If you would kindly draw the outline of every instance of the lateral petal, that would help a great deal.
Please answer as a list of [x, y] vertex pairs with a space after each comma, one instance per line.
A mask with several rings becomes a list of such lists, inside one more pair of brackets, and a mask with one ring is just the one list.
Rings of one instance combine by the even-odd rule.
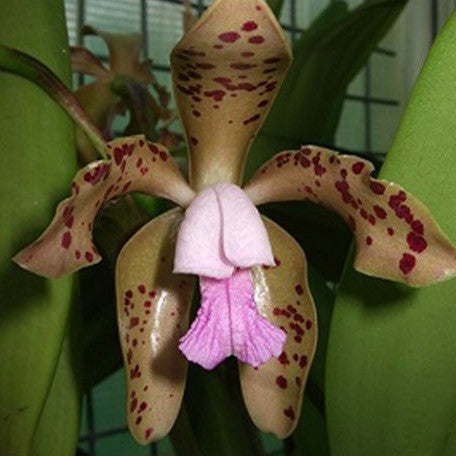
[[397, 184], [372, 178], [373, 165], [369, 162], [356, 157], [340, 155], [330, 150], [314, 146], [307, 146], [298, 151], [288, 151], [278, 154], [253, 176], [244, 190], [256, 205], [266, 202], [307, 199], [337, 212], [354, 231], [357, 251], [354, 267], [361, 272], [374, 276], [407, 283], [412, 286], [426, 285], [447, 279], [456, 274], [456, 250], [440, 229], [427, 208], [419, 201]]
[[287, 39], [266, 3], [255, 0], [216, 0], [199, 20], [174, 48], [171, 55], [171, 67], [175, 97], [188, 141], [191, 157], [190, 181], [193, 188], [200, 190], [221, 181], [227, 181], [240, 184], [246, 154], [253, 139], [260, 127], [278, 91], [291, 60], [291, 50]]
[[315, 351], [317, 338], [316, 311], [307, 281], [307, 268], [305, 256], [296, 241], [277, 225], [263, 217], [276, 257], [276, 268], [253, 267], [253, 279], [255, 290], [255, 300], [259, 311], [267, 320], [287, 333], [286, 342], [281, 355], [256, 368], [243, 363], [239, 363], [241, 388], [247, 409], [254, 423], [261, 431], [274, 433], [278, 438], [284, 438], [293, 432], [299, 418], [305, 385]]
[[193, 278], [172, 273], [175, 241], [178, 225], [182, 218], [182, 210], [173, 209], [150, 222], [130, 239], [119, 254], [116, 269], [117, 308], [118, 316], [119, 334], [126, 369], [127, 397], [126, 409], [129, 429], [139, 443], [146, 444], [164, 437], [170, 430], [176, 420], [182, 400], [185, 384], [187, 362], [178, 349], [178, 340], [188, 327], [189, 315], [193, 291], [195, 282]]
[[256, 265], [265, 265], [274, 266], [275, 264], [268, 236], [260, 215], [255, 206], [242, 189], [235, 185], [228, 183], [221, 183], [214, 186], [220, 206], [221, 212], [222, 231], [223, 241], [223, 251], [227, 259], [235, 266], [239, 268], [249, 268]]
[[17, 254], [13, 260], [21, 266], [37, 274], [49, 277], [58, 277], [98, 262], [102, 259], [92, 241], [92, 231], [94, 219], [104, 202], [132, 191], [138, 191], [169, 199], [183, 206], [188, 205], [194, 195], [193, 191], [188, 187], [177, 166], [164, 148], [160, 145], [149, 143], [141, 136], [117, 139], [107, 144], [107, 150], [112, 159], [92, 163], [78, 172], [72, 184], [72, 195], [60, 203], [53, 220], [44, 233], [33, 243]]

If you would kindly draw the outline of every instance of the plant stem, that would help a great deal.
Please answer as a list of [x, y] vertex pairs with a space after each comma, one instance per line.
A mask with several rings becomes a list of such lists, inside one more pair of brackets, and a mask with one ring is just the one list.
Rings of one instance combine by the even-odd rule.
[[27, 79], [39, 86], [59, 104], [73, 120], [85, 133], [102, 158], [107, 158], [105, 150], [105, 142], [98, 128], [94, 125], [89, 117], [79, 104], [73, 93], [68, 89], [55, 73], [38, 60], [31, 56], [20, 51], [0, 44], [0, 70], [11, 72]]

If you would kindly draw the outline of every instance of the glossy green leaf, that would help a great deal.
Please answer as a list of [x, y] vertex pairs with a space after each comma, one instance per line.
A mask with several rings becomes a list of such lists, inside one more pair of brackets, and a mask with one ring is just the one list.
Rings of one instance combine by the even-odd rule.
[[282, 0], [267, 0], [267, 2], [269, 6], [277, 18], [279, 18], [282, 10], [284, 1]]
[[[404, 286], [364, 277], [347, 268], [338, 296], [332, 322], [326, 377], [327, 381], [327, 407], [329, 431], [332, 455], [366, 455], [437, 456], [454, 454], [456, 435], [455, 423], [456, 415], [456, 366], [454, 359], [456, 344], [456, 308], [455, 304], [456, 284], [454, 280], [419, 290], [412, 290]], [[456, 145], [454, 118], [456, 90], [456, 16], [453, 15], [433, 48], [415, 88], [398, 133], [380, 176], [399, 183], [412, 192], [426, 204], [451, 240], [456, 240], [456, 214], [452, 202], [456, 201], [456, 187], [453, 183], [456, 167], [454, 152]]]
[[[40, 88], [17, 76], [0, 72], [0, 149], [4, 158], [0, 173], [0, 204], [2, 212], [2, 235], [0, 239], [0, 364], [0, 453], [4, 455], [25, 456], [29, 454], [33, 436], [52, 381], [59, 354], [70, 306], [72, 281], [69, 277], [54, 281], [39, 278], [19, 269], [11, 260], [12, 256], [35, 237], [50, 220], [58, 198], [65, 195], [66, 187], [75, 169], [74, 143], [71, 120]], [[70, 77], [68, 59], [62, 50], [66, 49], [66, 35], [62, 3], [51, 0], [21, 2], [20, 8], [14, 0], [3, 0], [0, 18], [0, 42], [27, 52], [37, 57], [68, 82]]]
[[340, 1], [332, 2], [294, 45], [294, 60], [275, 103], [251, 151], [246, 169], [247, 177], [262, 163], [281, 150], [295, 148], [307, 143], [333, 145], [337, 126], [341, 112], [345, 93], [349, 83], [365, 64], [372, 51], [392, 25], [408, 0], [368, 0], [352, 11], [347, 13], [347, 5]]
[[[79, 333], [81, 328], [71, 328], [67, 333], [62, 348], [53, 381], [34, 438], [31, 456], [47, 456], [54, 454], [61, 456], [74, 456], [78, 440], [81, 417], [81, 393], [79, 377], [80, 359]], [[72, 315], [70, 326], [74, 326], [73, 322], [80, 322], [76, 315]]]

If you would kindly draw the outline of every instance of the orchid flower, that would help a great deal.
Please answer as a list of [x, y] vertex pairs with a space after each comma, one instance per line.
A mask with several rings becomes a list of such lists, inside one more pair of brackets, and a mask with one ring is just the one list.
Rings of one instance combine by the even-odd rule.
[[[116, 272], [118, 324], [126, 370], [128, 423], [133, 436], [143, 444], [167, 435], [179, 411], [185, 385], [187, 358], [209, 369], [231, 355], [238, 357], [240, 381], [245, 404], [256, 426], [283, 439], [293, 431], [299, 417], [304, 388], [314, 354], [317, 337], [316, 312], [307, 281], [306, 258], [296, 241], [273, 222], [259, 215], [255, 205], [274, 201], [309, 200], [337, 212], [353, 230], [356, 243], [355, 268], [364, 273], [419, 286], [443, 280], [456, 273], [456, 250], [440, 231], [427, 209], [400, 186], [370, 177], [373, 166], [367, 161], [314, 146], [279, 153], [259, 170], [244, 188], [240, 188], [246, 154], [275, 97], [291, 60], [291, 48], [277, 21], [264, 0], [216, 0], [171, 52], [171, 65], [175, 96], [190, 151], [189, 183], [185, 180], [166, 149], [139, 136], [117, 139], [106, 144], [108, 159], [95, 162], [79, 171], [72, 184], [72, 195], [59, 204], [54, 220], [41, 237], [14, 257], [19, 265], [43, 276], [58, 277], [102, 260], [92, 240], [93, 219], [105, 202], [135, 190], [168, 199], [180, 206], [149, 222], [126, 243], [118, 258]], [[196, 277], [200, 278], [201, 306], [188, 332], [190, 308]]]

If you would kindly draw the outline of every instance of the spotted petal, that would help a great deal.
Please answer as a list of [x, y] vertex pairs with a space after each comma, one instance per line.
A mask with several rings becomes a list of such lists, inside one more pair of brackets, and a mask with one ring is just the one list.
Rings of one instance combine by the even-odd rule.
[[92, 230], [95, 217], [103, 203], [131, 191], [137, 191], [166, 198], [186, 207], [194, 196], [193, 191], [188, 187], [177, 166], [164, 148], [159, 145], [148, 143], [142, 135], [118, 139], [107, 144], [107, 151], [111, 158], [93, 163], [78, 172], [72, 184], [72, 195], [60, 203], [53, 220], [45, 232], [33, 243], [17, 254], [14, 260], [22, 267], [43, 276], [58, 277], [97, 262], [101, 259], [92, 241]]
[[127, 242], [119, 255], [116, 268], [117, 305], [119, 333], [126, 368], [127, 400], [126, 409], [130, 431], [137, 441], [144, 444], [164, 437], [172, 427], [179, 411], [182, 400], [185, 384], [187, 362], [178, 349], [178, 341], [188, 326], [190, 306], [195, 282], [193, 278], [172, 273], [175, 238], [178, 225], [182, 218], [182, 210], [174, 209], [151, 221]]
[[398, 185], [370, 177], [374, 167], [370, 162], [354, 157], [340, 155], [327, 149], [312, 146], [296, 151], [281, 152], [256, 173], [244, 190], [256, 204], [275, 201], [298, 200], [309, 200], [333, 210], [340, 214], [354, 232], [357, 250], [354, 267], [360, 271], [370, 275], [407, 283], [413, 286], [425, 285], [447, 279], [456, 273], [456, 250], [441, 231], [428, 210], [423, 204]]
[[276, 257], [276, 268], [254, 268], [253, 277], [255, 292], [255, 299], [259, 312], [277, 327], [281, 327], [288, 335], [283, 351], [277, 359], [273, 359], [256, 369], [240, 362], [240, 378], [242, 391], [247, 409], [256, 426], [265, 432], [270, 432], [281, 438], [288, 436], [294, 429], [299, 418], [304, 388], [316, 347], [317, 332], [315, 307], [307, 283], [307, 269], [305, 256], [297, 243], [284, 230], [269, 220], [263, 217]]
[[192, 187], [200, 190], [217, 182], [228, 181], [239, 184], [241, 179], [245, 156], [251, 142], [261, 125], [283, 80], [291, 59], [291, 51], [287, 40], [270, 9], [265, 2], [257, 0], [216, 0], [197, 23], [183, 38], [174, 49], [171, 56], [171, 66], [175, 96], [190, 148], [191, 158], [190, 176]]

